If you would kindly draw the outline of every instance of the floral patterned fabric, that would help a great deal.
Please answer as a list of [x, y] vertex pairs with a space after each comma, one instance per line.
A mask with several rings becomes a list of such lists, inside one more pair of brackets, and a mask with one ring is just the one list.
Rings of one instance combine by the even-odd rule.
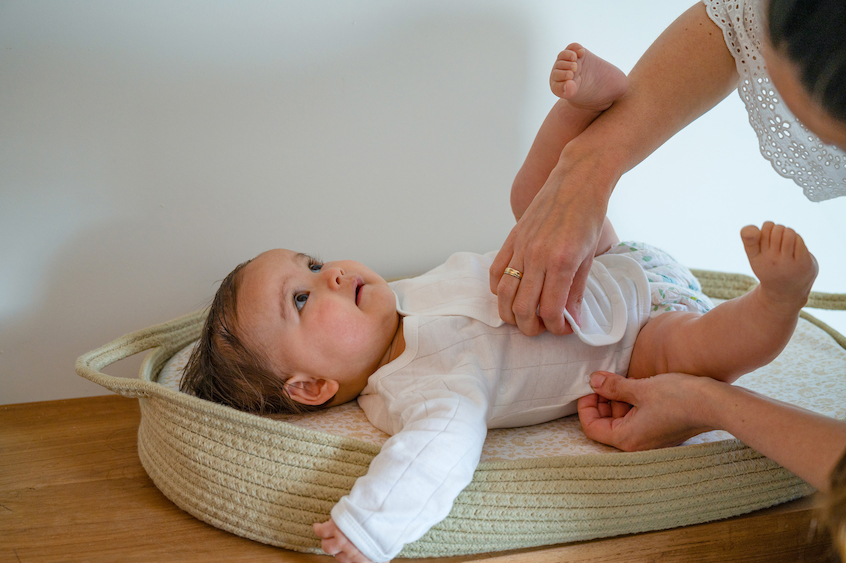
[[685, 311], [703, 314], [714, 307], [713, 303], [703, 292], [699, 282], [689, 269], [681, 264], [661, 249], [644, 243], [629, 241], [623, 241], [610, 249], [606, 254], [615, 254], [624, 255], [636, 261], [643, 269], [648, 280], [651, 294], [651, 318], [670, 311]]

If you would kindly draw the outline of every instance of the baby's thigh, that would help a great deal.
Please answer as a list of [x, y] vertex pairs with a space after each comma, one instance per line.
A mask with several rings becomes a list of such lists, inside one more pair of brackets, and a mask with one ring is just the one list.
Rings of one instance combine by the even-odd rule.
[[671, 371], [679, 371], [680, 366], [684, 366], [684, 360], [688, 355], [695, 356], [693, 348], [698, 345], [683, 335], [688, 333], [686, 326], [700, 317], [700, 313], [679, 311], [670, 311], [651, 318], [644, 326], [639, 333], [634, 346], [627, 377], [634, 378], [643, 378]]

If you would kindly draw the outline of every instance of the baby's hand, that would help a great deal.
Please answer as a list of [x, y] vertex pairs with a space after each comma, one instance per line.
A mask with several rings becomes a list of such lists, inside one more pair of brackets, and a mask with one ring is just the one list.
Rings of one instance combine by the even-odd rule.
[[318, 537], [322, 538], [322, 548], [324, 552], [335, 557], [342, 563], [373, 563], [356, 548], [330, 518], [327, 522], [313, 524], [313, 528]]

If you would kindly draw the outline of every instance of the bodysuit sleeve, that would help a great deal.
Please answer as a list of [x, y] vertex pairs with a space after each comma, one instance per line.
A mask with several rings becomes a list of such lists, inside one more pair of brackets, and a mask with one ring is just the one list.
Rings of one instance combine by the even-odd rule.
[[388, 561], [397, 555], [405, 544], [419, 538], [448, 515], [457, 496], [470, 482], [478, 464], [487, 430], [486, 424], [487, 398], [481, 382], [468, 376], [456, 381], [451, 375], [449, 379], [436, 379], [434, 384], [410, 391], [390, 403], [391, 410], [402, 419], [402, 428], [384, 444], [380, 452], [373, 460], [366, 475], [357, 480], [349, 495], [342, 498], [331, 511], [334, 522], [355, 546], [374, 562]]

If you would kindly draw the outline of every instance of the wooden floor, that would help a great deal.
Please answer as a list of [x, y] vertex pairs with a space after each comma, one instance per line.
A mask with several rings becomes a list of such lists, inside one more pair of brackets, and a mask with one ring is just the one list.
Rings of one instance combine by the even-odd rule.
[[[181, 511], [157, 490], [139, 463], [136, 446], [136, 433], [140, 416], [137, 401], [115, 396], [0, 406], [0, 562], [215, 562], [219, 561], [321, 563], [334, 562], [332, 557], [295, 553], [246, 540], [214, 528]], [[834, 561], [827, 539], [814, 532], [812, 497], [742, 517], [678, 529], [535, 549], [472, 556], [416, 560], [421, 563], [452, 563], [481, 560], [498, 563], [611, 562], [655, 561], [668, 562], [768, 562]]]

